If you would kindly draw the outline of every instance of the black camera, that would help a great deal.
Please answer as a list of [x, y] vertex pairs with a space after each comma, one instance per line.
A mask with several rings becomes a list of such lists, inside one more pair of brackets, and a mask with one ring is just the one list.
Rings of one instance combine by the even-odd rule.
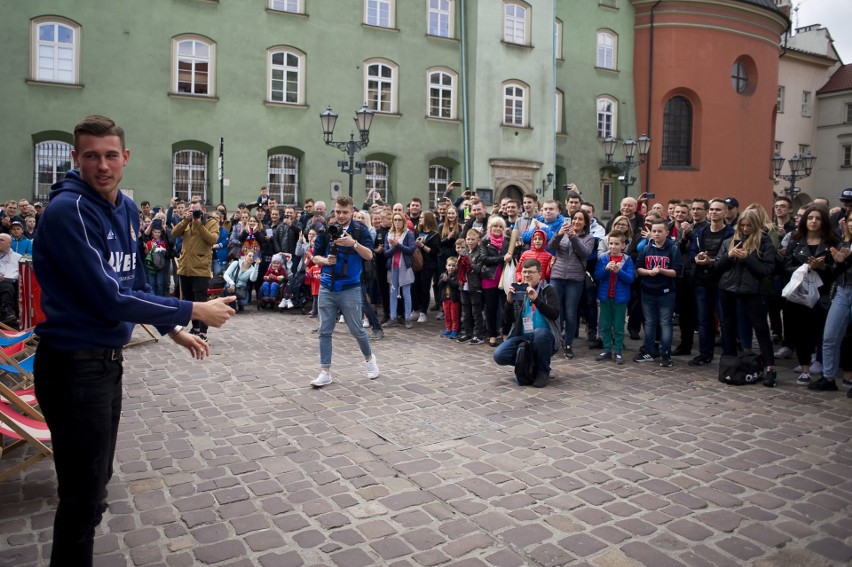
[[528, 285], [527, 283], [522, 282], [520, 283], [512, 283], [513, 291], [513, 301], [522, 301], [526, 298]]
[[201, 219], [203, 214], [201, 210], [194, 210], [193, 209], [192, 214], [193, 219], [197, 219], [195, 220]]
[[342, 236], [343, 231], [339, 225], [335, 224], [331, 224], [327, 226], [326, 231], [329, 241], [333, 242]]

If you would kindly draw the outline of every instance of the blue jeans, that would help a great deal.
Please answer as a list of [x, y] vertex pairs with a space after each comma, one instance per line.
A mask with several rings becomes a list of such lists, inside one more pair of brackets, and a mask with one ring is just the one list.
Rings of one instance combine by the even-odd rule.
[[277, 282], [272, 282], [264, 281], [261, 286], [261, 297], [265, 298], [270, 297], [274, 298], [276, 297], [281, 284]]
[[827, 378], [836, 378], [840, 372], [839, 368], [842, 342], [848, 325], [852, 322], [852, 286], [838, 286], [835, 295], [828, 313], [824, 328], [822, 351], [823, 355], [823, 375]]
[[715, 337], [716, 315], [719, 311], [718, 304], [718, 291], [717, 287], [704, 286], [695, 286], [694, 291], [695, 291], [697, 311], [697, 321], [699, 336], [699, 352], [702, 357], [708, 358], [712, 358], [715, 347]]
[[147, 279], [149, 284], [152, 288], [154, 294], [160, 296], [166, 296], [166, 282], [167, 270], [162, 270], [158, 271], [147, 271]]
[[321, 286], [318, 298], [318, 308], [320, 321], [319, 330], [320, 362], [322, 368], [330, 368], [332, 358], [332, 334], [336, 324], [338, 313], [342, 314], [352, 336], [356, 338], [362, 354], [368, 359], [372, 354], [368, 335], [362, 324], [361, 313], [362, 293], [360, 285], [337, 292], [333, 292]]
[[400, 290], [399, 281], [399, 270], [395, 268], [392, 271], [392, 281], [390, 287], [390, 316], [391, 320], [397, 319], [398, 297], [400, 291], [404, 300], [405, 319], [410, 321], [412, 308], [411, 287], [412, 284], [405, 284]]
[[51, 431], [59, 498], [54, 524], [51, 565], [92, 566], [94, 531], [106, 509], [107, 485], [113, 473], [113, 463], [122, 404], [122, 360], [90, 353], [65, 351], [51, 347], [42, 341], [37, 348], [34, 366], [36, 396]]
[[642, 310], [644, 321], [644, 347], [646, 353], [651, 354], [655, 351], [655, 340], [657, 325], [660, 326], [661, 355], [670, 356], [673, 332], [673, 314], [675, 303], [675, 294], [671, 293], [663, 295], [653, 295], [643, 291], [642, 296]]
[[[557, 348], [556, 342], [549, 328], [534, 329], [531, 342], [535, 355], [537, 372], [550, 374], [550, 365], [551, 359]], [[530, 339], [522, 335], [509, 337], [494, 350], [493, 358], [496, 364], [503, 366], [509, 365], [514, 366], [518, 347], [521, 341]]]
[[560, 299], [560, 310], [565, 341], [565, 346], [572, 346], [578, 322], [578, 313], [579, 303], [584, 290], [584, 280], [578, 281], [554, 278], [550, 281]]

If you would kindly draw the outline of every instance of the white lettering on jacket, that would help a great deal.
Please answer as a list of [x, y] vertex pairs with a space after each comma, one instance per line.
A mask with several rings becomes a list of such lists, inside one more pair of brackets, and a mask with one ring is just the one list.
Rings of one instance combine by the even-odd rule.
[[109, 263], [111, 266], [117, 273], [121, 273], [131, 271], [135, 271], [136, 265], [136, 253], [127, 253], [119, 251], [112, 251]]

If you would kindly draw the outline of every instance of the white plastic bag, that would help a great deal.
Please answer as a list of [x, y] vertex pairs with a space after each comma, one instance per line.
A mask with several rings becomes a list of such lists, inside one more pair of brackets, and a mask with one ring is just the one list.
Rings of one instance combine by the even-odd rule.
[[504, 263], [503, 271], [501, 277], [498, 288], [502, 290], [507, 290], [511, 288], [512, 283], [515, 283], [516, 273], [516, 263], [514, 259]]
[[819, 288], [823, 283], [819, 275], [814, 271], [809, 271], [807, 264], [803, 264], [793, 272], [790, 282], [782, 289], [782, 296], [789, 301], [812, 308], [819, 301]]

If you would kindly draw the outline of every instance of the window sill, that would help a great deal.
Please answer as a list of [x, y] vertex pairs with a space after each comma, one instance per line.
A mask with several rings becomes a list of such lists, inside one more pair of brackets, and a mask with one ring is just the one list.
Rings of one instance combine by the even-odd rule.
[[374, 111], [374, 118], [381, 117], [397, 118], [401, 118], [402, 116], [400, 113], [396, 112], [388, 112]]
[[168, 92], [167, 95], [171, 98], [193, 100], [202, 100], [216, 102], [219, 100], [217, 96], [205, 95], [195, 95], [186, 93]]
[[426, 115], [425, 118], [427, 122], [431, 122], [449, 124], [459, 124], [462, 122], [457, 118], [444, 118]]
[[595, 66], [595, 70], [604, 73], [612, 74], [617, 75], [619, 74], [619, 70], [617, 69], [603, 67]]
[[73, 89], [81, 89], [85, 86], [81, 83], [70, 83], [58, 82], [44, 81], [32, 79], [27, 79], [26, 84], [35, 86], [54, 87]]
[[263, 103], [264, 105], [269, 107], [290, 108], [304, 109], [305, 110], [309, 108], [309, 105], [302, 103], [292, 103], [280, 102], [276, 101], [264, 100]]
[[662, 165], [658, 168], [661, 170], [670, 171], [677, 171], [696, 172], [700, 170], [693, 166], [680, 166], [666, 165]]
[[437, 35], [429, 34], [427, 33], [425, 37], [429, 40], [432, 40], [442, 42], [446, 42], [458, 44], [460, 40], [455, 37], [446, 37]]
[[533, 50], [534, 46], [530, 44], [521, 44], [507, 41], [504, 39], [500, 41], [504, 46], [509, 47], [515, 48]]
[[399, 28], [391, 27], [377, 26], [362, 22], [361, 27], [365, 29], [369, 29], [373, 30], [391, 32], [400, 32]]
[[275, 10], [267, 7], [265, 11], [269, 14], [281, 15], [288, 16], [304, 18], [308, 18], [308, 14], [303, 12], [293, 12], [281, 10]]
[[530, 126], [525, 126], [515, 125], [504, 123], [500, 123], [500, 127], [507, 129], [513, 129], [518, 130], [533, 131], [533, 128]]

